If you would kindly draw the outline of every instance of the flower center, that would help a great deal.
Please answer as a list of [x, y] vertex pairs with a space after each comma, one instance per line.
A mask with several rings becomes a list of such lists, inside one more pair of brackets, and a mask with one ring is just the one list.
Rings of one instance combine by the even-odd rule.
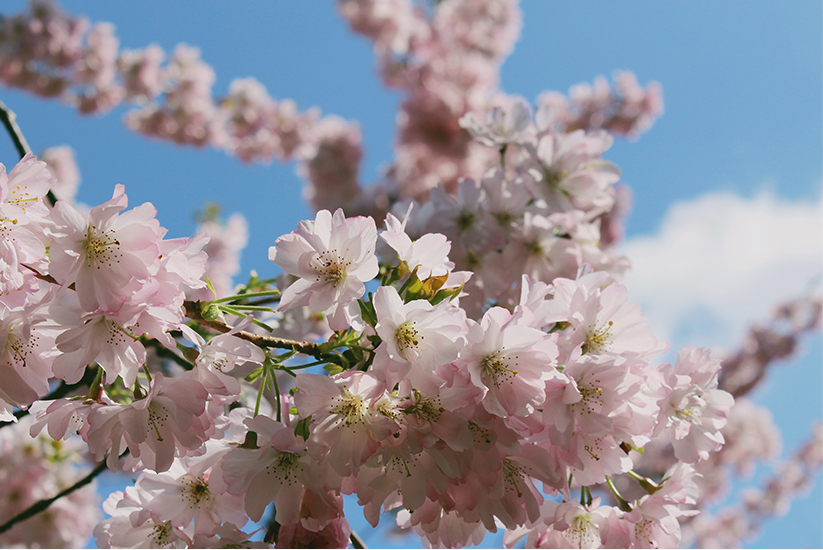
[[523, 481], [524, 476], [522, 467], [508, 458], [503, 460], [502, 469], [503, 476], [505, 483], [511, 487], [517, 494], [518, 498], [522, 497], [522, 493], [519, 487], [518, 483]]
[[358, 395], [353, 395], [346, 390], [344, 396], [340, 398], [338, 405], [330, 411], [334, 414], [338, 414], [342, 416], [343, 423], [348, 427], [358, 424], [362, 424], [368, 413], [368, 408], [365, 402]]
[[296, 453], [278, 451], [277, 457], [275, 461], [274, 468], [280, 475], [283, 482], [292, 485], [296, 480], [296, 475], [298, 471], [302, 470], [302, 466], [299, 462], [300, 455]]
[[676, 417], [692, 424], [701, 424], [701, 416], [706, 404], [703, 398], [703, 391], [698, 385], [692, 385], [676, 406], [674, 412]]
[[27, 190], [28, 186], [19, 186], [19, 185], [14, 188], [10, 189], [9, 196], [5, 202], [9, 204], [13, 204], [25, 210], [26, 208], [24, 203], [33, 202], [38, 200], [37, 196], [33, 198]]
[[592, 519], [588, 513], [583, 513], [573, 518], [569, 530], [569, 536], [575, 547], [580, 548], [591, 548], [595, 543], [599, 543], [600, 539], [599, 527], [597, 523]]
[[424, 337], [416, 330], [414, 321], [406, 321], [397, 328], [395, 335], [397, 346], [401, 355], [405, 358], [406, 351], [410, 349], [416, 349]]
[[113, 229], [103, 232], [98, 232], [97, 228], [89, 225], [83, 245], [86, 255], [88, 267], [95, 267], [100, 270], [101, 265], [107, 265], [109, 268], [118, 263], [121, 256], [119, 247], [120, 245], [119, 241], [115, 238]]
[[492, 384], [498, 389], [501, 383], [506, 382], [510, 382], [513, 377], [518, 374], [518, 370], [509, 368], [508, 362], [501, 357], [498, 352], [483, 359], [481, 363], [481, 370], [484, 379], [491, 379]]
[[543, 174], [544, 176], [544, 180], [549, 188], [554, 188], [558, 187], [560, 183], [568, 174], [568, 170], [554, 170], [550, 168], [546, 167]]
[[160, 547], [164, 547], [168, 545], [168, 540], [171, 530], [170, 522], [166, 522], [165, 524], [159, 525], [154, 526], [150, 536], [156, 544]]
[[607, 325], [602, 325], [598, 327], [594, 324], [590, 325], [582, 351], [585, 353], [602, 354], [610, 348], [611, 342], [611, 330], [613, 325], [613, 321], [608, 321]]
[[596, 386], [578, 379], [578, 391], [581, 396], [581, 400], [570, 406], [579, 413], [584, 415], [598, 412], [602, 408], [604, 404], [602, 396], [603, 392], [602, 388]]
[[445, 409], [439, 405], [439, 397], [434, 398], [423, 396], [416, 390], [414, 390], [415, 396], [415, 400], [412, 405], [403, 411], [407, 414], [411, 414], [422, 420], [432, 423], [437, 422]]
[[315, 280], [318, 282], [322, 281], [330, 284], [335, 287], [346, 278], [348, 268], [352, 262], [343, 260], [338, 257], [337, 250], [333, 250], [321, 252], [317, 254], [312, 263], [312, 267], [318, 274]]
[[24, 367], [26, 366], [26, 360], [27, 352], [25, 343], [22, 340], [19, 335], [12, 332], [9, 332], [7, 336], [3, 352], [3, 355], [9, 359], [11, 364], [19, 364]]
[[198, 507], [202, 501], [210, 500], [211, 496], [209, 489], [208, 482], [202, 477], [195, 478], [189, 474], [183, 476], [184, 482], [183, 499], [188, 502], [190, 508]]

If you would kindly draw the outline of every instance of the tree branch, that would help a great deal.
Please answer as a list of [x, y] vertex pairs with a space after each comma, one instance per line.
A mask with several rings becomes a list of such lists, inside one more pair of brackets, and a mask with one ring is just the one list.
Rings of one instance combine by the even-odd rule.
[[[41, 401], [55, 400], [68, 395], [74, 390], [87, 387], [93, 382], [96, 374], [96, 369], [91, 369], [87, 368], [79, 382], [72, 384], [67, 384], [62, 380], [60, 385], [50, 393], [38, 400]], [[20, 409], [13, 413], [18, 420], [28, 415], [29, 409]], [[11, 421], [0, 422], [0, 428], [16, 423]]]
[[[0, 100], [0, 117], [14, 144], [21, 158], [32, 151], [21, 131], [16, 121], [16, 114], [11, 110]], [[56, 202], [56, 197], [50, 189], [46, 196], [46, 200], [53, 206]]]
[[353, 529], [350, 535], [350, 539], [354, 548], [357, 549], [367, 549], [367, 547], [357, 533]]
[[[53, 503], [59, 499], [70, 494], [80, 488], [88, 484], [102, 472], [107, 469], [106, 460], [104, 460], [96, 466], [94, 470], [71, 486], [51, 498], [38, 501], [27, 509], [12, 518], [2, 525], [0, 525], [0, 534], [6, 532], [18, 523], [24, 521], [45, 510]], [[127, 449], [120, 458], [125, 457], [129, 452]]]
[[16, 121], [16, 114], [8, 108], [1, 100], [0, 102], [0, 117], [10, 136], [21, 158], [32, 151], [24, 137]]
[[[237, 331], [236, 336], [263, 348], [274, 348], [292, 350], [314, 357], [319, 360], [329, 360], [320, 349], [319, 345], [308, 342], [287, 339], [270, 336], [265, 336], [243, 331]], [[185, 301], [185, 313], [187, 317], [203, 325], [213, 329], [221, 333], [229, 333], [234, 328], [221, 321], [209, 321], [203, 318], [200, 313], [198, 303], [190, 301]]]

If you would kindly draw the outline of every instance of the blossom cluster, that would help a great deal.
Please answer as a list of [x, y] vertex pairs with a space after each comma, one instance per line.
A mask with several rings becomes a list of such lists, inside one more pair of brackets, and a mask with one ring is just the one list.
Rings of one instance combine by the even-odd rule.
[[[239, 296], [194, 302], [188, 298], [206, 288], [206, 236], [167, 240], [150, 203], [129, 210], [124, 188], [116, 186], [112, 199], [83, 213], [65, 199], [51, 206], [43, 199], [55, 181], [45, 164], [29, 154], [1, 181], [6, 269], [2, 277], [5, 333], [2, 392], [6, 421], [15, 408], [32, 407], [32, 436], [44, 430], [57, 441], [79, 433], [92, 457], [114, 469], [141, 472], [134, 488], [111, 496], [104, 507], [113, 517], [96, 528], [100, 544], [133, 545], [139, 540], [205, 546], [247, 541], [244, 524], [260, 520], [269, 502], [275, 503], [280, 545], [299, 540], [344, 545], [351, 531], [342, 509], [342, 495], [355, 494], [368, 520], [376, 526], [381, 512], [403, 507], [399, 519], [434, 545], [463, 546], [504, 525], [513, 536], [583, 538], [608, 545], [635, 546], [638, 533], [663, 546], [680, 539], [672, 524], [695, 503], [694, 465], [721, 447], [732, 397], [716, 388], [719, 363], [705, 349], [683, 349], [675, 365], [654, 366], [650, 360], [668, 347], [656, 339], [622, 284], [584, 260], [571, 264], [572, 277], [547, 269], [518, 267], [522, 275], [495, 304], [470, 298], [474, 274], [451, 260], [452, 242], [442, 233], [409, 234], [416, 210], [460, 203], [446, 194], [421, 206], [409, 202], [405, 216], [388, 215], [380, 232], [373, 219], [323, 211], [274, 243], [269, 256], [288, 275], [278, 291], [251, 292], [250, 296], [276, 296], [279, 303], [273, 324], [306, 310], [325, 319], [333, 336], [313, 353], [331, 374], [300, 373], [306, 362], [275, 355], [255, 339], [251, 316], [219, 336], [196, 330], [228, 314], [237, 320], [248, 304]], [[634, 452], [662, 433], [673, 442], [677, 464], [646, 496], [608, 506], [592, 496], [621, 474], [632, 474]], [[523, 217], [534, 221], [584, 212], [524, 185], [520, 192], [532, 194]], [[86, 397], [43, 400], [53, 378], [74, 385], [94, 366], [98, 371]], [[515, 222], [486, 246], [503, 255], [518, 229]], [[533, 169], [531, 152], [554, 135], [544, 134], [536, 147], [506, 143], [523, 150], [518, 175]], [[294, 376], [293, 392], [280, 391], [277, 379], [285, 372]], [[170, 370], [146, 351], [174, 356], [177, 370]], [[261, 408], [262, 391], [273, 384], [272, 410]], [[500, 168], [485, 178], [506, 187], [508, 175]], [[502, 131], [483, 124], [472, 129], [493, 139]], [[493, 232], [479, 223], [473, 229], [485, 239]], [[465, 179], [458, 189], [481, 189]], [[367, 294], [366, 285], [377, 279], [380, 286]], [[497, 218], [488, 214], [486, 223], [497, 229]], [[428, 219], [451, 222], [442, 212]]]
[[[12, 17], [4, 17], [0, 25], [0, 82], [7, 86], [22, 89], [45, 98], [56, 98], [87, 114], [105, 113], [124, 103], [136, 105], [125, 117], [126, 125], [132, 130], [151, 137], [196, 146], [210, 145], [227, 151], [246, 162], [296, 159], [303, 146], [310, 152], [321, 146], [328, 133], [316, 128], [322, 120], [317, 109], [300, 112], [293, 100], [276, 101], [255, 79], [237, 79], [231, 84], [228, 94], [222, 98], [214, 98], [211, 91], [215, 80], [214, 70], [200, 59], [199, 49], [183, 44], [178, 45], [168, 59], [160, 46], [152, 44], [141, 50], [121, 49], [114, 27], [111, 23], [93, 23], [82, 17], [75, 17], [65, 12], [51, 0], [32, 0], [28, 11]], [[347, 122], [347, 130], [355, 126]]]
[[[496, 90], [498, 69], [517, 38], [522, 18], [514, 0], [451, 0], [429, 10], [410, 0], [339, 0], [339, 10], [353, 30], [372, 39], [384, 83], [403, 92], [395, 160], [374, 189], [360, 186], [361, 136], [355, 124], [274, 99], [254, 79], [236, 80], [222, 100], [210, 94], [216, 76], [194, 48], [179, 45], [166, 64], [160, 47], [121, 52], [112, 27], [68, 16], [48, 0], [38, 0], [28, 13], [0, 21], [0, 82], [44, 96], [58, 97], [85, 112], [102, 112], [124, 101], [140, 105], [125, 116], [130, 128], [155, 138], [225, 149], [246, 162], [297, 159], [316, 217], [274, 241], [268, 256], [285, 273], [232, 286], [247, 233], [243, 217], [235, 216], [224, 226], [206, 214], [195, 238], [167, 240], [151, 203], [129, 209], [124, 187], [116, 185], [111, 200], [88, 209], [73, 203], [78, 177], [68, 149], [51, 149], [39, 160], [27, 154], [11, 172], [0, 171], [0, 325], [0, 421], [13, 422], [30, 412], [21, 425], [43, 449], [79, 449], [111, 470], [131, 473], [136, 483], [104, 501], [107, 518], [93, 528], [100, 547], [346, 547], [355, 536], [344, 512], [344, 498], [356, 499], [372, 526], [388, 511], [431, 546], [471, 545], [504, 528], [507, 546], [672, 547], [691, 540], [715, 542], [716, 523], [692, 518], [725, 487], [724, 467], [745, 471], [780, 447], [768, 414], [741, 397], [760, 380], [768, 362], [791, 352], [798, 334], [819, 325], [819, 300], [783, 308], [779, 316], [791, 329], [753, 331], [753, 344], [724, 365], [709, 350], [687, 346], [671, 365], [654, 362], [669, 346], [656, 338], [620, 278], [630, 263], [614, 251], [628, 199], [618, 168], [604, 157], [616, 136], [637, 137], [663, 110], [658, 84], [641, 87], [629, 72], [570, 89], [569, 98], [548, 92], [533, 105]], [[746, 527], [781, 508], [819, 466], [819, 436], [728, 524]], [[80, 489], [48, 518], [63, 525], [92, 500]], [[1, 539], [8, 544], [70, 544], [62, 528], [43, 539], [20, 541], [21, 523]], [[49, 496], [26, 485], [27, 503]], [[269, 526], [264, 536], [248, 527], [262, 520]], [[41, 482], [54, 494], [68, 482]], [[766, 510], [763, 494], [777, 503]]]

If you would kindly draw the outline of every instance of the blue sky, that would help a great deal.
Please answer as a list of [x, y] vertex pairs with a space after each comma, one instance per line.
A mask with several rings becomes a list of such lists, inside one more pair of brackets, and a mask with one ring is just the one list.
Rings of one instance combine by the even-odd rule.
[[[525, 2], [522, 37], [501, 70], [501, 89], [532, 101], [544, 90], [568, 91], [569, 86], [621, 69], [633, 70], [642, 84], [654, 79], [663, 85], [666, 112], [653, 128], [636, 142], [618, 141], [605, 157], [619, 165], [634, 194], [634, 208], [628, 223], [627, 253], [636, 252], [636, 272], [627, 281], [631, 295], [645, 307], [651, 323], [677, 347], [690, 343], [733, 349], [748, 320], [764, 320], [776, 300], [801, 295], [806, 282], [823, 270], [820, 239], [823, 132], [823, 58], [821, 54], [823, 11], [820, 1], [717, 2], [713, 1]], [[217, 2], [65, 2], [61, 4], [70, 12], [114, 23], [123, 47], [137, 48], [156, 42], [169, 53], [179, 41], [198, 46], [217, 74], [215, 96], [225, 93], [231, 80], [254, 75], [274, 97], [294, 99], [302, 110], [312, 106], [360, 122], [366, 151], [361, 179], [372, 183], [391, 158], [399, 94], [381, 88], [369, 42], [350, 33], [331, 2]], [[122, 109], [101, 117], [85, 118], [54, 102], [44, 102], [11, 90], [1, 90], [2, 98], [14, 111], [34, 151], [67, 143], [74, 148], [83, 179], [78, 199], [94, 205], [110, 198], [114, 183], [124, 183], [132, 205], [150, 200], [171, 237], [190, 235], [194, 229], [193, 215], [207, 200], [221, 203], [226, 214], [241, 212], [249, 219], [251, 239], [242, 259], [244, 272], [276, 273], [265, 252], [277, 237], [311, 215], [301, 199], [301, 183], [292, 165], [245, 165], [222, 153], [149, 141], [127, 131], [121, 123]], [[803, 353], [793, 363], [775, 368], [756, 401], [771, 408], [784, 436], [784, 453], [796, 447], [822, 413], [821, 336], [806, 339]], [[823, 516], [823, 494], [819, 475], [812, 496], [794, 502], [789, 516], [765, 524], [758, 546], [822, 546], [819, 518]], [[660, 251], [679, 254], [671, 236], [695, 218], [717, 233], [694, 231], [706, 244], [676, 272], [655, 270]], [[713, 204], [732, 204], [739, 215], [710, 219]], [[16, 158], [10, 143], [0, 140], [0, 161], [12, 165]], [[25, 6], [23, 0], [6, 0], [3, 14], [17, 13]], [[749, 241], [720, 238], [743, 227]], [[666, 298], [674, 292], [684, 298], [674, 305]]]

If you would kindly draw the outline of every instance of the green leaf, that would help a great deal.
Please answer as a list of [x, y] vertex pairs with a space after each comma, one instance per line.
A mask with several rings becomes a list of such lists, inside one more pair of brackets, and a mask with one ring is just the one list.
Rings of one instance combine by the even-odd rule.
[[295, 436], [299, 436], [306, 440], [309, 438], [309, 426], [313, 421], [310, 415], [309, 417], [301, 419], [296, 423], [294, 431]]
[[339, 373], [344, 372], [344, 370], [342, 366], [330, 363], [323, 367], [324, 370], [330, 374], [328, 375], [334, 375]]

